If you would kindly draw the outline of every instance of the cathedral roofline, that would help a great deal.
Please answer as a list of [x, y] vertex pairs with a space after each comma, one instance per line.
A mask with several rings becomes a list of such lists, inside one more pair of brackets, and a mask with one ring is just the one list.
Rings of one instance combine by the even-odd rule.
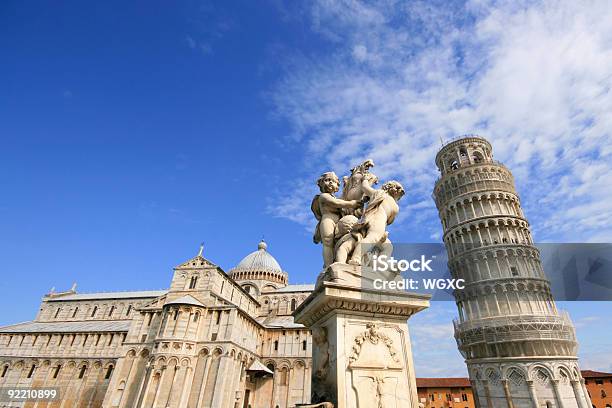
[[43, 300], [48, 302], [61, 301], [70, 301], [91, 300], [114, 299], [145, 298], [154, 298], [166, 294], [169, 290], [146, 290], [142, 291], [129, 291], [107, 292], [80, 293], [68, 292], [65, 294], [55, 294], [52, 296], [47, 295], [43, 297]]
[[186, 295], [179, 298], [166, 302], [165, 305], [179, 304], [196, 306], [205, 307], [205, 305], [190, 295]]
[[0, 333], [55, 333], [72, 332], [76, 333], [89, 332], [127, 332], [132, 324], [132, 319], [127, 320], [96, 320], [65, 322], [43, 322], [31, 321], [14, 324], [6, 326], [0, 327]]
[[315, 288], [315, 284], [293, 284], [271, 291], [262, 291], [262, 294], [289, 293], [292, 292], [312, 292]]

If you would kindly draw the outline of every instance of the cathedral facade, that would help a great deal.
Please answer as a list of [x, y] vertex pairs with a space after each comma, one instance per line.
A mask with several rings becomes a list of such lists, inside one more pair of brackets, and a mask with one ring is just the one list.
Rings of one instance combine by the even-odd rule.
[[293, 321], [291, 314], [313, 289], [313, 285], [288, 285], [288, 277], [262, 241], [255, 252], [248, 255], [228, 273], [199, 254], [175, 268], [170, 288], [163, 291], [149, 291], [80, 294], [73, 290], [45, 295], [35, 320], [0, 328], [0, 387], [57, 387], [60, 398], [54, 401], [22, 402], [17, 400], [0, 402], [0, 407], [50, 407], [159, 408], [163, 407], [278, 408], [291, 407], [310, 400], [311, 332]]

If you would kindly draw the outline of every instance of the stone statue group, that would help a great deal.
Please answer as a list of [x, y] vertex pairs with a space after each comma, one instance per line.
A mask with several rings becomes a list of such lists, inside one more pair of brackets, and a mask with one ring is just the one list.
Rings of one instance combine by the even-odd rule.
[[[343, 188], [341, 199], [335, 196], [340, 186], [340, 180], [334, 172], [323, 173], [317, 181], [320, 191], [313, 199], [311, 208], [318, 222], [313, 237], [314, 243], [322, 243], [323, 253], [324, 269], [334, 263], [357, 265], [366, 265], [373, 253], [390, 253], [392, 247], [385, 228], [393, 222], [399, 211], [398, 202], [405, 193], [404, 189], [398, 181], [386, 181], [379, 190], [372, 186], [378, 184], [378, 179], [370, 170], [374, 165], [373, 160], [367, 160], [350, 170], [350, 176], [343, 177]], [[363, 248], [370, 248], [364, 252]]]

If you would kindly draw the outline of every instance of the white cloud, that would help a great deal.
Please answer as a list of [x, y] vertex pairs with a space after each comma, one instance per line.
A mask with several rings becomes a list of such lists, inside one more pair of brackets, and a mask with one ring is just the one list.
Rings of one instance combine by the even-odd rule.
[[[322, 171], [331, 168], [341, 173], [368, 156], [377, 162], [376, 173], [382, 178], [397, 178], [409, 186], [405, 209], [426, 201], [431, 203], [425, 214], [429, 237], [440, 229], [430, 196], [437, 175], [433, 161], [441, 137], [445, 139], [466, 133], [479, 133], [493, 142], [495, 157], [511, 167], [537, 239], [565, 241], [612, 240], [612, 189], [607, 187], [612, 171], [612, 147], [610, 141], [612, 101], [612, 9], [607, 1], [572, 2], [540, 1], [531, 3], [475, 1], [451, 6], [446, 2], [383, 2], [376, 5], [354, 1], [337, 2], [317, 1], [310, 7], [311, 28], [332, 44], [331, 50], [301, 59], [281, 78], [272, 94], [275, 111], [293, 126], [295, 140], [305, 145], [305, 167]], [[299, 203], [295, 193], [280, 199], [278, 214], [301, 223], [309, 222], [301, 208], [308, 208], [310, 196], [305, 194]]]

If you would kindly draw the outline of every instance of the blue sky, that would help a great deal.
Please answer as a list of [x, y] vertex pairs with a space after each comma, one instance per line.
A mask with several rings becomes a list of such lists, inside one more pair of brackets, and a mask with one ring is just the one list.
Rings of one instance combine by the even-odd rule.
[[[612, 10], [605, 1], [578, 5], [571, 2], [492, 2], [481, 0], [464, 3], [428, 2], [230, 2], [111, 2], [4, 2], [0, 7], [0, 141], [0, 183], [0, 256], [3, 273], [0, 324], [28, 320], [34, 317], [41, 296], [54, 286], [61, 291], [76, 281], [81, 292], [167, 288], [173, 266], [194, 255], [203, 240], [205, 256], [228, 271], [264, 237], [293, 283], [313, 282], [320, 267], [320, 248], [312, 244], [309, 200], [317, 190], [314, 181], [322, 171], [332, 169], [341, 174], [364, 158], [374, 157], [378, 177], [401, 179], [407, 190], [400, 217], [390, 230], [395, 242], [439, 242], [441, 229], [430, 194], [437, 175], [433, 161], [440, 140], [466, 133], [480, 133], [492, 141], [496, 158], [511, 166], [537, 241], [552, 242], [608, 242], [612, 241], [611, 130]], [[440, 303], [413, 319], [417, 376], [463, 374], [464, 369], [452, 339], [450, 321], [455, 315], [454, 305]], [[608, 303], [563, 304], [577, 322], [584, 368], [612, 370], [612, 342], [600, 332], [612, 309]]]

